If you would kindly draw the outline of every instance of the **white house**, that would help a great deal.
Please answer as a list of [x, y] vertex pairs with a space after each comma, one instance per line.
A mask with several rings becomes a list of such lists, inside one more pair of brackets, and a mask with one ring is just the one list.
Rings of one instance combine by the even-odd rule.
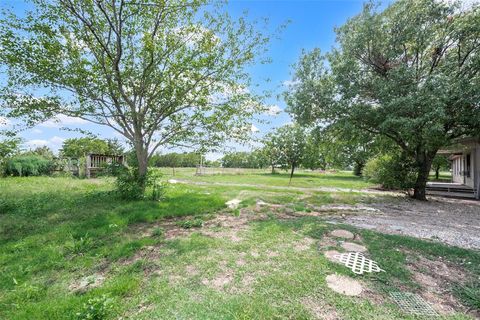
[[453, 185], [449, 187], [457, 187], [458, 189], [471, 190], [478, 200], [480, 193], [480, 139], [472, 138], [465, 138], [456, 141], [456, 143], [446, 148], [439, 151], [438, 154], [447, 155], [451, 161], [452, 175], [452, 181]]

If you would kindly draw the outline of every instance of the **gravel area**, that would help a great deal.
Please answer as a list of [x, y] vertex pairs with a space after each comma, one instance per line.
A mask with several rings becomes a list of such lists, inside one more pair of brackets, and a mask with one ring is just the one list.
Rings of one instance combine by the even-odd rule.
[[480, 201], [442, 198], [434, 197], [425, 202], [408, 199], [397, 199], [382, 203], [368, 204], [369, 210], [359, 210], [356, 215], [346, 215], [342, 221], [357, 227], [375, 230], [384, 233], [405, 235], [438, 241], [451, 245], [471, 249], [480, 249]]

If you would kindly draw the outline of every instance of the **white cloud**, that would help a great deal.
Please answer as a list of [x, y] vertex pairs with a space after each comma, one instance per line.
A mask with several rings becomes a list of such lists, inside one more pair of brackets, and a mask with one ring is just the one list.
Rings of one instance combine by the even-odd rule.
[[57, 151], [61, 146], [65, 139], [61, 137], [55, 136], [53, 136], [53, 137], [47, 140], [41, 139], [34, 139], [30, 140], [25, 143], [26, 147], [30, 149], [34, 149], [38, 147], [48, 146], [49, 147], [55, 151]]
[[40, 126], [48, 128], [59, 128], [63, 126], [76, 125], [84, 124], [88, 122], [88, 121], [79, 118], [67, 116], [65, 115], [59, 115], [42, 123]]
[[27, 147], [31, 148], [35, 148], [39, 147], [46, 146], [49, 144], [49, 141], [41, 139], [32, 139], [34, 140], [30, 140], [25, 143]]
[[65, 140], [64, 138], [56, 136], [52, 137], [49, 141], [52, 143], [50, 144], [58, 145], [60, 146]]
[[281, 113], [282, 111], [282, 109], [277, 105], [270, 105], [265, 113], [266, 114], [270, 116], [275, 116]]
[[252, 124], [251, 127], [251, 132], [255, 133], [260, 131], [256, 126]]
[[41, 134], [42, 132], [42, 130], [38, 129], [34, 128], [36, 129], [32, 129], [32, 132], [36, 134]]

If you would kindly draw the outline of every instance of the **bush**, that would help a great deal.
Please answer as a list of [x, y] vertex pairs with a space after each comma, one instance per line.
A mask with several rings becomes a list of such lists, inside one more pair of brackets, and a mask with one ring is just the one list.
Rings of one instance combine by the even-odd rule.
[[54, 166], [52, 161], [40, 156], [36, 155], [26, 155], [22, 156], [17, 156], [10, 159], [6, 161], [5, 166], [5, 175], [22, 176], [31, 176], [48, 175], [52, 173]]
[[122, 199], [129, 200], [138, 200], [144, 198], [145, 186], [145, 177], [141, 177], [137, 175], [137, 170], [124, 167], [124, 170], [119, 170], [116, 175], [116, 190]]
[[[108, 166], [105, 171], [105, 174], [115, 176], [116, 178], [116, 191], [122, 199], [129, 200], [137, 200], [147, 198], [156, 201], [163, 199], [165, 192], [165, 184], [160, 182], [161, 174], [159, 171], [149, 171], [146, 177], [140, 177], [138, 174], [138, 169], [134, 167], [132, 168], [119, 164], [114, 163]], [[151, 190], [149, 195], [145, 196], [145, 191], [148, 186]]]
[[99, 320], [106, 319], [108, 315], [113, 309], [113, 303], [112, 299], [105, 295], [89, 299], [83, 306], [83, 310], [75, 315], [78, 320]]
[[415, 165], [406, 156], [396, 154], [394, 155], [381, 155], [368, 160], [364, 168], [363, 173], [364, 178], [372, 182], [381, 184], [384, 188], [391, 189], [408, 189], [413, 187], [417, 177]]

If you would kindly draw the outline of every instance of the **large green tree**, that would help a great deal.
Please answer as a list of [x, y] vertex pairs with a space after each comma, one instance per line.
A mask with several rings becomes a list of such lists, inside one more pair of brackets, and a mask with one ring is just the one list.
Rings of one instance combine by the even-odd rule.
[[363, 11], [337, 30], [337, 46], [324, 57], [318, 49], [303, 55], [295, 68], [294, 85], [286, 96], [290, 109], [298, 121], [310, 123], [326, 122], [331, 124], [341, 121], [371, 134], [384, 136], [398, 145], [406, 156], [413, 160], [417, 169], [417, 177], [414, 189], [414, 198], [425, 200], [425, 187], [432, 162], [438, 149], [461, 136], [479, 134], [480, 123], [480, 6], [462, 10], [459, 2], [453, 3], [431, 0], [398, 0], [382, 11], [370, 3], [364, 6]]
[[60, 150], [60, 154], [62, 157], [73, 158], [80, 158], [90, 153], [104, 154], [115, 155], [119, 155], [123, 153], [123, 149], [118, 140], [112, 139], [108, 140], [104, 140], [99, 138], [87, 137], [81, 138], [71, 138], [64, 141]]
[[252, 116], [263, 109], [257, 96], [249, 91], [250, 79], [244, 67], [256, 62], [263, 56], [269, 38], [257, 30], [255, 25], [242, 18], [235, 20], [223, 11], [221, 3], [204, 0], [179, 0], [175, 1], [153, 0], [120, 0], [104, 1], [82, 0], [32, 0], [33, 10], [19, 16], [9, 12], [0, 19], [0, 62], [8, 69], [8, 85], [2, 91], [3, 104], [10, 107], [3, 112], [12, 117], [23, 117], [31, 124], [57, 114], [79, 117], [94, 123], [111, 127], [126, 138], [133, 146], [138, 162], [138, 174], [141, 179], [146, 176], [148, 160], [160, 146], [202, 144], [206, 147], [214, 145], [226, 137], [239, 138], [249, 129]]

